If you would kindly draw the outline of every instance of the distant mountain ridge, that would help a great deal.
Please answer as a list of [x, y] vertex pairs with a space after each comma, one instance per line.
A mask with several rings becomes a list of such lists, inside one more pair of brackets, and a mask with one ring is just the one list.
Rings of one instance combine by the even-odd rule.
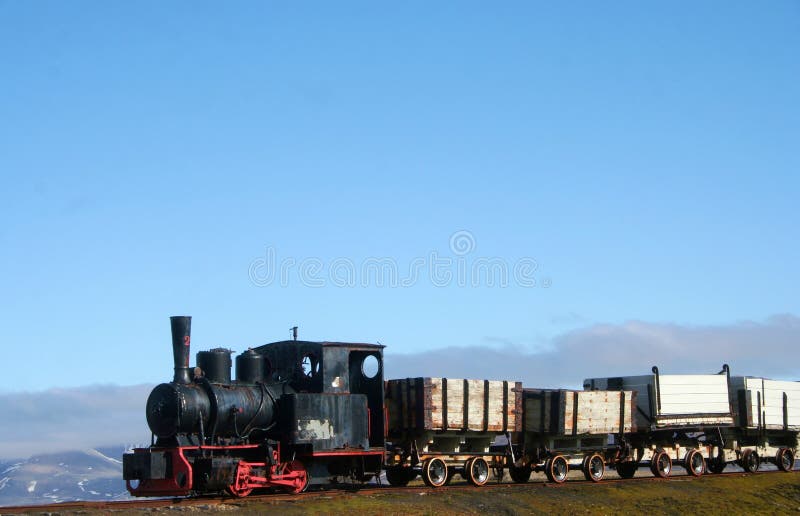
[[37, 455], [22, 460], [0, 461], [0, 507], [64, 502], [68, 501], [125, 500], [130, 498], [122, 478], [122, 454], [133, 446], [100, 447], [86, 450]]

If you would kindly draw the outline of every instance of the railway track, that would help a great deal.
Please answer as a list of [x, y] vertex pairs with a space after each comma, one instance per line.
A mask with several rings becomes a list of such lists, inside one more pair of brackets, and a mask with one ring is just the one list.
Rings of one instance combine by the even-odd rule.
[[[228, 505], [234, 507], [242, 507], [251, 502], [262, 502], [277, 503], [324, 497], [348, 496], [356, 493], [365, 496], [377, 494], [404, 493], [420, 493], [435, 491], [425, 486], [394, 487], [386, 485], [378, 486], [370, 485], [366, 487], [327, 487], [300, 494], [272, 494], [252, 495], [245, 498], [236, 498], [229, 496], [206, 496], [187, 498], [141, 499], [118, 501], [80, 501], [24, 506], [0, 507], [0, 514], [57, 513], [74, 513], [88, 511], [106, 512], [142, 509], [175, 508], [194, 508], [201, 510], [220, 505]], [[465, 490], [532, 489], [543, 488], [547, 489], [589, 485], [596, 486], [612, 483], [625, 483], [695, 481], [705, 478], [779, 474], [784, 476], [788, 473], [775, 470], [752, 473], [733, 471], [707, 475], [697, 478], [686, 475], [678, 475], [665, 478], [650, 476], [643, 476], [630, 479], [608, 478], [598, 483], [583, 479], [572, 479], [561, 484], [535, 480], [524, 484], [508, 482], [491, 482], [482, 487], [477, 488], [466, 483], [451, 485], [435, 489], [438, 492]], [[799, 476], [800, 470], [795, 470], [787, 474]]]

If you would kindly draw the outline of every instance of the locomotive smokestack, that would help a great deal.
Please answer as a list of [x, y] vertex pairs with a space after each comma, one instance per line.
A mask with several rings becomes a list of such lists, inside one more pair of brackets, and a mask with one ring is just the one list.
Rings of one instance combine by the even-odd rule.
[[174, 359], [174, 378], [172, 382], [182, 384], [190, 384], [189, 364], [190, 350], [191, 316], [170, 316], [172, 339], [172, 343]]

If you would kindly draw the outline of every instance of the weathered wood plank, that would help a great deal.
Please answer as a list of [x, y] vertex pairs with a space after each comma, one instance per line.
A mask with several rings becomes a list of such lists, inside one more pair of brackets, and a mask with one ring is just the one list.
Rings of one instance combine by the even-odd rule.
[[620, 432], [620, 422], [622, 421], [623, 431], [630, 432], [636, 428], [634, 414], [636, 409], [635, 394], [630, 391], [582, 391], [525, 389], [525, 425], [526, 431], [562, 436], [571, 435], [596, 435]]
[[387, 405], [390, 411], [390, 433], [394, 430], [434, 431], [443, 430], [478, 432], [488, 432], [519, 431], [522, 426], [522, 391], [521, 382], [495, 381], [466, 379], [420, 378], [391, 380], [387, 381]]

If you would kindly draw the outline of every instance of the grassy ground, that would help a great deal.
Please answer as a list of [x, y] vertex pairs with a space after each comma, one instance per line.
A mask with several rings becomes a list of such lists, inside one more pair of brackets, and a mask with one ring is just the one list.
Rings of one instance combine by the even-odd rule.
[[411, 488], [402, 493], [340, 493], [291, 502], [242, 501], [238, 506], [240, 512], [251, 514], [279, 513], [283, 515], [304, 514], [395, 514], [429, 515], [452, 514], [724, 514], [800, 514], [800, 473], [717, 476], [710, 475], [699, 479], [677, 477], [664, 481], [646, 481], [622, 483], [576, 484], [555, 487], [535, 482], [524, 485], [505, 485], [500, 487], [434, 490]]

